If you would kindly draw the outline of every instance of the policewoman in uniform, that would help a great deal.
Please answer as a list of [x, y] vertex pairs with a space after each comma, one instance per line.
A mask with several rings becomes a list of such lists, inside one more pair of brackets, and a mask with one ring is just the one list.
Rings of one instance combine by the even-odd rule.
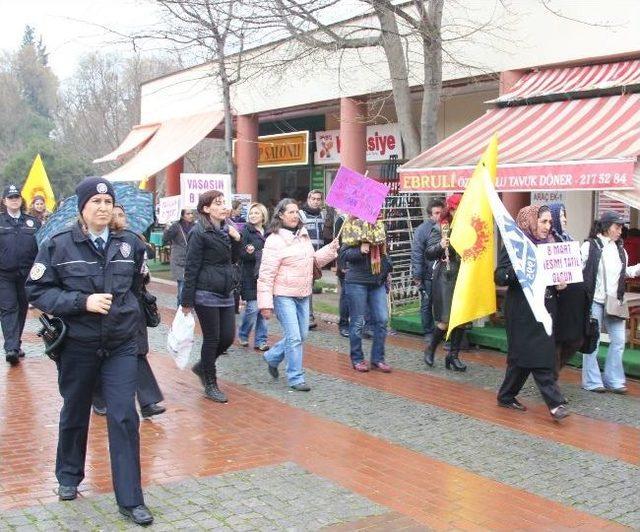
[[0, 322], [4, 339], [4, 347], [6, 355], [6, 361], [12, 365], [18, 365], [20, 357], [24, 356], [21, 346], [21, 339], [28, 310], [28, 304], [24, 286], [28, 274], [38, 251], [35, 235], [40, 226], [39, 221], [23, 212], [23, 200], [16, 185], [7, 185], [3, 192], [2, 207], [0, 215]]
[[136, 234], [128, 230], [114, 231], [109, 229], [115, 198], [114, 190], [110, 182], [100, 177], [87, 177], [76, 188], [79, 216], [78, 223], [46, 240], [41, 247], [26, 284], [29, 301], [42, 311], [62, 318], [67, 323], [67, 336], [60, 351], [58, 383], [64, 401], [60, 416], [56, 469], [60, 500], [74, 500], [77, 495], [77, 486], [83, 480], [92, 394], [96, 381], [100, 380], [107, 407], [107, 422], [113, 485], [120, 512], [137, 524], [144, 525], [153, 522], [153, 516], [144, 504], [141, 483], [139, 448], [139, 421], [134, 402], [137, 381], [138, 351], [135, 340], [141, 312], [137, 296], [143, 284], [145, 246]]

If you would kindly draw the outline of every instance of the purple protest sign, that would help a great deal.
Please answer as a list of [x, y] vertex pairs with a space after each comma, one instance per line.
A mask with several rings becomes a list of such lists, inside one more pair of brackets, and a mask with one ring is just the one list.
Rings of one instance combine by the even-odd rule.
[[326, 199], [326, 203], [331, 206], [370, 223], [375, 223], [389, 190], [388, 186], [366, 177], [342, 165], [338, 171]]

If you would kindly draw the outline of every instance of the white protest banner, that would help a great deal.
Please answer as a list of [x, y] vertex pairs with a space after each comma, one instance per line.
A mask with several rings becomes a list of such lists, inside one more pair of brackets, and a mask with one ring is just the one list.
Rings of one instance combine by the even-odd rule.
[[567, 242], [562, 242], [543, 244], [537, 245], [537, 251], [541, 255], [542, 265], [542, 273], [546, 286], [558, 285], [562, 283], [569, 284], [581, 282], [583, 281], [580, 245], [579, 241], [571, 241]]
[[159, 199], [159, 208], [157, 218], [158, 223], [163, 224], [179, 220], [181, 207], [180, 206], [180, 195], [165, 197]]
[[488, 197], [492, 208], [494, 219], [499, 229], [514, 270], [527, 300], [537, 322], [542, 323], [548, 336], [552, 334], [552, 319], [545, 306], [545, 295], [546, 285], [542, 273], [541, 255], [537, 251], [536, 247], [520, 229], [502, 203], [490, 178], [487, 171], [483, 176]]
[[200, 194], [209, 190], [220, 190], [224, 195], [227, 206], [231, 207], [231, 179], [229, 174], [204, 174], [182, 173], [180, 177], [181, 197], [181, 208], [196, 208]]

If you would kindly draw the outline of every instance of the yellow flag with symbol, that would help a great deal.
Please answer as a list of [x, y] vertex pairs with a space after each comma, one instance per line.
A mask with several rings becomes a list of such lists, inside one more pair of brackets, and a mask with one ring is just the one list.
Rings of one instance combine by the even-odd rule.
[[39, 195], [44, 197], [47, 210], [51, 212], [55, 209], [56, 204], [56, 200], [43, 163], [39, 153], [35, 158], [24, 185], [21, 194], [28, 205], [31, 205], [34, 197]]
[[454, 290], [447, 337], [455, 327], [496, 312], [496, 290], [494, 280], [494, 228], [492, 212], [482, 176], [487, 173], [494, 184], [496, 179], [498, 146], [497, 135], [494, 135], [474, 171], [467, 185], [453, 220], [449, 244], [457, 251], [461, 258], [461, 263]]

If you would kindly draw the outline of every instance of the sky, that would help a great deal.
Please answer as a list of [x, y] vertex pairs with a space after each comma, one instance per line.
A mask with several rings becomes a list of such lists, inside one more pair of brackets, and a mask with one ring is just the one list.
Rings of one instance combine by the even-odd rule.
[[42, 36], [48, 52], [50, 64], [55, 74], [62, 80], [71, 76], [80, 57], [95, 50], [111, 50], [125, 52], [133, 52], [131, 45], [115, 44], [116, 38], [106, 30], [97, 26], [100, 25], [126, 33], [142, 25], [154, 17], [154, 7], [141, 0], [0, 0], [0, 50], [8, 51], [15, 50], [20, 46], [25, 26], [29, 25], [35, 28], [37, 35]]

